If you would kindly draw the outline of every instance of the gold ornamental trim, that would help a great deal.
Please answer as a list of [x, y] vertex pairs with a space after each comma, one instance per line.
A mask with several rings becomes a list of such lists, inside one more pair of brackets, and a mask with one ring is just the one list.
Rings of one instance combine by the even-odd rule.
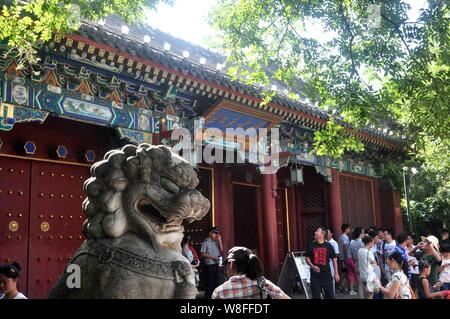
[[49, 231], [50, 227], [50, 224], [47, 222], [42, 222], [40, 226], [41, 230], [41, 231], [45, 232]]
[[9, 230], [13, 232], [16, 232], [19, 228], [19, 223], [16, 221], [14, 220], [10, 222], [9, 225]]

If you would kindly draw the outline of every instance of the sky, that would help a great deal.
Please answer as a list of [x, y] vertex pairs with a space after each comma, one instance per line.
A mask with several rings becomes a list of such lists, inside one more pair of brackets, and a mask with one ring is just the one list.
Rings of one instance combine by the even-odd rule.
[[207, 21], [208, 13], [217, 2], [217, 0], [176, 0], [173, 6], [166, 4], [159, 4], [156, 11], [151, 11], [146, 14], [146, 22], [151, 26], [176, 37], [207, 48], [206, 38], [213, 32]]
[[[207, 17], [209, 12], [219, 0], [176, 0], [172, 6], [165, 4], [158, 5], [156, 11], [149, 11], [146, 15], [146, 21], [151, 26], [179, 38], [204, 47], [208, 47], [207, 37], [212, 35], [212, 30], [207, 21]], [[411, 11], [409, 16], [410, 20], [415, 20], [419, 15], [419, 11], [427, 1], [425, 0], [406, 0], [411, 6]], [[316, 34], [319, 38], [322, 33], [319, 28], [312, 28], [312, 32]]]

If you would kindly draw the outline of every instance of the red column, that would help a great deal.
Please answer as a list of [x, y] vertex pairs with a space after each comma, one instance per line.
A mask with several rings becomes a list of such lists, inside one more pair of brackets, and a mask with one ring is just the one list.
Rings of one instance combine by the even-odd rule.
[[393, 200], [394, 220], [394, 227], [395, 231], [397, 234], [403, 231], [403, 220], [401, 211], [400, 198], [400, 193], [398, 190], [394, 189], [393, 191], [392, 189], [393, 196]]
[[274, 280], [278, 278], [278, 262], [279, 258], [276, 213], [276, 205], [274, 193], [276, 190], [277, 183], [276, 174], [262, 174], [262, 193], [263, 215], [264, 257], [264, 264], [265, 274], [269, 279]]
[[381, 216], [382, 227], [392, 227], [397, 234], [403, 230], [403, 225], [400, 204], [400, 195], [399, 191], [395, 188], [391, 180], [382, 180], [379, 184], [379, 199], [380, 209], [382, 213]]
[[224, 248], [223, 255], [226, 256], [228, 250], [234, 246], [234, 216], [232, 206], [233, 201], [232, 194], [232, 185], [227, 170], [223, 165], [219, 164], [214, 166], [215, 190], [214, 198], [215, 200], [215, 214], [214, 219], [215, 226], [218, 226], [222, 236], [222, 241]]
[[337, 237], [338, 239], [341, 233], [342, 215], [341, 203], [340, 194], [339, 173], [336, 169], [332, 169], [332, 181], [329, 185], [330, 195], [330, 213], [331, 226], [335, 234], [336, 239]]
[[374, 202], [375, 208], [374, 206], [375, 216], [375, 224], [378, 227], [382, 226], [382, 220], [380, 208], [380, 202], [379, 185], [379, 181], [377, 178], [373, 178], [373, 192]]
[[288, 203], [289, 223], [289, 231], [288, 229], [290, 236], [289, 238], [290, 242], [290, 251], [294, 251], [292, 252], [298, 251], [300, 247], [298, 237], [299, 239], [297, 219], [296, 204], [296, 200], [295, 195], [296, 197], [295, 187], [291, 186], [287, 188]]

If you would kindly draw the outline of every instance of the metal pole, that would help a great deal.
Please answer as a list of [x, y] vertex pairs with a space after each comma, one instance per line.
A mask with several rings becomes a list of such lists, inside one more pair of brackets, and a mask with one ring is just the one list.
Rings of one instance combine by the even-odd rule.
[[406, 181], [406, 172], [407, 171], [403, 170], [403, 178], [405, 194], [406, 204], [407, 213], [409, 224], [410, 232], [413, 232], [412, 224], [412, 220], [410, 212], [409, 194]]

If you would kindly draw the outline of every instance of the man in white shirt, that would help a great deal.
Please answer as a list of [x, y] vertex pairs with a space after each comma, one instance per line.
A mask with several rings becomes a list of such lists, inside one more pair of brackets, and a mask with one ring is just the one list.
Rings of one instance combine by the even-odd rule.
[[410, 283], [411, 287], [416, 294], [417, 296], [418, 292], [419, 278], [420, 273], [419, 268], [419, 262], [415, 256], [411, 256], [410, 257], [409, 252], [415, 248], [413, 236], [412, 234], [407, 234], [406, 249], [408, 253], [409, 272], [411, 275]]
[[[327, 230], [327, 239], [328, 243], [332, 246], [334, 251], [335, 251], [336, 256], [339, 256], [339, 252], [340, 252], [338, 243], [333, 239], [333, 235], [334, 235], [333, 231], [329, 228]], [[333, 262], [330, 258], [330, 263], [329, 261], [332, 276], [333, 280], [333, 287], [335, 293], [334, 271]]]
[[339, 284], [341, 288], [341, 292], [348, 292], [344, 287], [344, 281], [346, 280], [348, 281], [346, 269], [345, 264], [345, 260], [347, 256], [347, 251], [350, 241], [350, 240], [349, 236], [351, 232], [350, 225], [346, 223], [342, 224], [341, 229], [342, 233], [339, 239], [339, 264], [338, 262], [339, 268], [341, 281]]
[[382, 250], [384, 265], [384, 269], [385, 277], [388, 282], [390, 282], [393, 272], [389, 267], [388, 263], [387, 262], [387, 258], [394, 250], [397, 244], [395, 240], [393, 239], [394, 235], [394, 231], [391, 229], [387, 228], [384, 232], [385, 241], [382, 245]]
[[372, 251], [371, 250], [374, 244], [374, 238], [369, 235], [365, 235], [362, 239], [364, 246], [358, 250], [359, 283], [359, 290], [358, 292], [361, 299], [372, 299], [374, 291], [374, 285], [376, 277], [374, 268], [377, 266], [376, 261]]

